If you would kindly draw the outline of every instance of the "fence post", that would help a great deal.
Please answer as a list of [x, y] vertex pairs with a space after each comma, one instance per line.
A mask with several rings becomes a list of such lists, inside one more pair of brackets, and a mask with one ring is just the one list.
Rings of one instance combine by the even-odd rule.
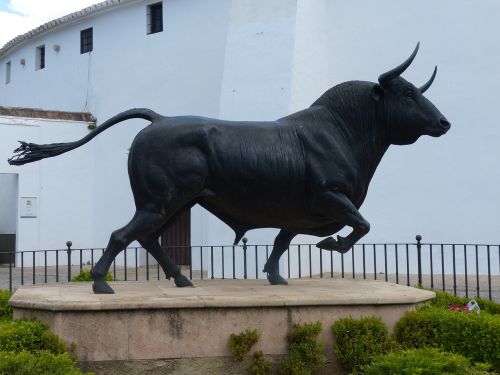
[[9, 292], [12, 292], [12, 283], [13, 285], [12, 278], [12, 268], [15, 261], [15, 253], [14, 251], [9, 253]]
[[247, 279], [247, 243], [248, 239], [245, 237], [243, 237], [242, 240], [243, 244], [244, 260], [244, 279]]
[[416, 238], [417, 242], [416, 247], [417, 245], [417, 253], [418, 261], [417, 259], [418, 269], [418, 283], [419, 285], [423, 285], [422, 282], [422, 277], [421, 258], [421, 243], [422, 237], [421, 235], [417, 235]]
[[67, 257], [68, 277], [68, 282], [72, 281], [71, 280], [71, 249], [72, 243], [71, 241], [67, 241], [66, 243], [67, 249]]

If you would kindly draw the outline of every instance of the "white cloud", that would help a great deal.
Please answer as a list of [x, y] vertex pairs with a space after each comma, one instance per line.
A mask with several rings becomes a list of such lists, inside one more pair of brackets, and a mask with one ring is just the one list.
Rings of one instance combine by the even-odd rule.
[[39, 26], [44, 23], [68, 14], [99, 2], [98, 0], [10, 0], [8, 6], [11, 12], [0, 11], [0, 46], [2, 46], [10, 40], [21, 34]]
[[0, 12], [0, 45], [3, 45], [11, 39], [18, 35], [23, 33], [37, 26], [37, 20], [29, 17], [5, 12]]

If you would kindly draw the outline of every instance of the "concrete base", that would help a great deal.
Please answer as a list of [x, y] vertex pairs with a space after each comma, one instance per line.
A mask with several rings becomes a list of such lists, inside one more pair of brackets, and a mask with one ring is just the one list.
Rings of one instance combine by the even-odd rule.
[[[262, 280], [216, 280], [198, 281], [195, 288], [175, 288], [171, 282], [119, 282], [111, 283], [116, 295], [94, 295], [89, 284], [81, 283], [20, 287], [10, 301], [16, 318], [35, 318], [49, 324], [51, 330], [69, 343], [76, 343], [78, 359], [95, 370], [108, 361], [125, 361], [121, 363], [144, 365], [144, 360], [156, 361], [163, 360], [163, 374], [195, 374], [224, 373], [219, 366], [230, 354], [227, 344], [230, 333], [239, 333], [246, 329], [258, 329], [262, 334], [261, 341], [253, 348], [273, 357], [287, 354], [287, 334], [294, 323], [321, 321], [324, 328], [320, 338], [326, 345], [327, 354], [332, 361], [332, 346], [333, 338], [330, 327], [338, 318], [379, 315], [391, 330], [396, 322], [406, 311], [415, 310], [415, 305], [435, 297], [433, 292], [378, 281], [321, 279], [305, 280], [290, 280], [289, 286], [273, 286]], [[199, 371], [193, 368], [186, 372], [179, 370], [179, 364], [191, 363], [183, 359], [192, 359], [192, 363], [205, 363]], [[230, 366], [231, 373], [236, 374], [236, 368]], [[213, 361], [215, 369], [207, 369]]]

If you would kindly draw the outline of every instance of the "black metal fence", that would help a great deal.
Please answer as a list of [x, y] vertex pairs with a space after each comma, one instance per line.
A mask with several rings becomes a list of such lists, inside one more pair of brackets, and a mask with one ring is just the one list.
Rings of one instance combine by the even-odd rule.
[[[319, 249], [310, 244], [292, 244], [282, 257], [279, 273], [289, 278], [344, 278], [381, 280], [410, 286], [418, 284], [467, 297], [481, 297], [500, 302], [500, 245], [482, 244], [439, 244], [423, 243], [418, 235], [414, 243], [357, 244], [344, 254]], [[85, 269], [90, 269], [104, 252], [104, 248], [84, 249], [74, 249], [69, 241], [65, 249], [28, 251], [9, 253], [9, 263], [0, 267], [0, 288], [13, 290], [21, 285], [71, 281], [72, 277]], [[192, 280], [215, 279], [266, 279], [262, 269], [272, 250], [272, 245], [249, 245], [245, 240], [241, 246], [192, 246], [188, 248], [168, 248], [169, 253], [190, 251], [191, 264], [178, 267]], [[116, 258], [110, 270], [114, 280], [130, 281], [147, 280], [159, 280], [164, 277], [159, 265], [145, 250], [139, 247], [133, 247], [125, 250]]]

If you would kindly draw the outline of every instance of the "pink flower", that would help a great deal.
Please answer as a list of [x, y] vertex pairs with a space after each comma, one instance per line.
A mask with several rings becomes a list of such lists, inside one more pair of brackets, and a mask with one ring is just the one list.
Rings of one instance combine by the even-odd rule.
[[473, 311], [468, 309], [468, 307], [466, 306], [460, 306], [453, 304], [448, 307], [448, 308], [450, 311], [465, 312], [472, 313]]

